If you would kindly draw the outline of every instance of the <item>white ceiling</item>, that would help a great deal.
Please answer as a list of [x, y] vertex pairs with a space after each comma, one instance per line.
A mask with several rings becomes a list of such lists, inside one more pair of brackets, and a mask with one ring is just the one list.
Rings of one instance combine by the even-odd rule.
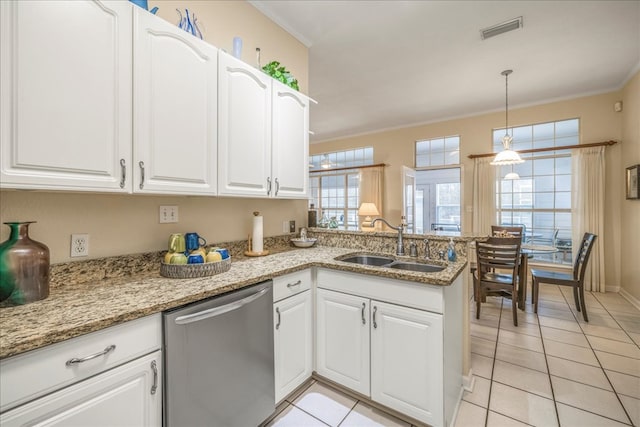
[[[514, 69], [509, 79], [509, 108], [618, 90], [640, 68], [640, 1], [426, 1], [352, 1], [308, 0], [304, 1], [252, 0], [253, 5], [309, 47], [309, 95], [320, 103], [311, 107], [312, 142], [487, 112], [504, 110], [504, 77], [499, 74], [503, 69]], [[480, 30], [519, 16], [523, 17], [523, 28], [481, 41]]]

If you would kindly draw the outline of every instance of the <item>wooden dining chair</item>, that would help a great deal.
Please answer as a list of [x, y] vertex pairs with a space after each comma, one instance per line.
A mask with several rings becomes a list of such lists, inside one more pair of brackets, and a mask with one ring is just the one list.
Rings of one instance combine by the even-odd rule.
[[476, 249], [477, 265], [474, 274], [474, 298], [476, 302], [476, 319], [480, 318], [481, 304], [488, 295], [507, 297], [512, 300], [513, 325], [517, 326], [518, 287], [521, 239], [515, 238], [490, 238], [485, 242], [476, 242]]
[[572, 286], [576, 308], [578, 312], [582, 311], [585, 322], [588, 322], [586, 307], [584, 296], [584, 278], [588, 261], [595, 241], [597, 236], [590, 233], [585, 233], [575, 260], [572, 274], [558, 272], [545, 270], [533, 269], [531, 271], [533, 285], [533, 295], [534, 313], [537, 313], [539, 289], [539, 284], [543, 283], [568, 286]]

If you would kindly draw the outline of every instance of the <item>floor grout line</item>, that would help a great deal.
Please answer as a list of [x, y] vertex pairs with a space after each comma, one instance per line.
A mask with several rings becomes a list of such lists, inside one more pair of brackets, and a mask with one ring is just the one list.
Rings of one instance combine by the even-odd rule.
[[549, 365], [546, 349], [544, 336], [543, 338], [542, 333], [542, 327], [539, 323], [539, 328], [541, 336], [542, 345], [543, 349], [545, 364], [547, 368], [547, 376], [549, 383], [552, 397], [555, 410], [556, 419], [559, 427], [561, 425], [560, 417], [558, 409], [558, 404], [556, 400], [554, 389], [553, 382], [551, 378], [551, 371]]
[[495, 364], [497, 353], [498, 339], [499, 337], [500, 323], [502, 319], [502, 307], [504, 302], [504, 298], [501, 299], [498, 324], [497, 329], [498, 327], [498, 332], [496, 335], [496, 340], [494, 350], [494, 354], [492, 364], [490, 381], [488, 394], [487, 405], [487, 411], [485, 417], [485, 421], [484, 426], [487, 427], [488, 425], [488, 419], [490, 410], [491, 396], [492, 389], [493, 383], [493, 379], [495, 368]]

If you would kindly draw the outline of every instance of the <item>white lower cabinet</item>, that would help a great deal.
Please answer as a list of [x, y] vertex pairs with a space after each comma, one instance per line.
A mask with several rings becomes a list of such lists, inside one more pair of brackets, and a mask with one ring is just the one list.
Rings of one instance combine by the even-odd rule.
[[275, 331], [274, 335], [275, 363], [275, 372], [276, 402], [279, 402], [311, 376], [313, 359], [312, 348], [312, 307], [311, 290], [306, 291], [285, 299], [274, 304], [274, 313]]
[[274, 299], [273, 310], [274, 334], [275, 404], [279, 402], [310, 378], [313, 370], [313, 319], [312, 286], [312, 269], [307, 269], [274, 278]]
[[370, 395], [370, 364], [369, 300], [361, 297], [322, 289], [317, 289], [317, 316], [316, 320], [317, 352], [317, 373], [364, 395]]
[[2, 426], [22, 426], [27, 425], [50, 426], [162, 426], [162, 388], [160, 383], [162, 362], [161, 351], [157, 351], [151, 354], [135, 360], [96, 376], [2, 414], [0, 418]]
[[162, 426], [162, 335], [160, 314], [152, 315], [8, 358], [0, 361], [0, 426], [37, 426]]
[[462, 389], [462, 314], [461, 277], [450, 286], [433, 286], [319, 268], [317, 276], [316, 372], [320, 375], [368, 397], [374, 401], [427, 424], [434, 426], [449, 425]]
[[441, 420], [441, 415], [443, 400], [442, 366], [443, 362], [443, 328], [442, 315], [371, 300], [372, 321], [371, 336], [371, 396], [373, 400], [412, 417], [426, 422], [431, 425], [438, 425]]

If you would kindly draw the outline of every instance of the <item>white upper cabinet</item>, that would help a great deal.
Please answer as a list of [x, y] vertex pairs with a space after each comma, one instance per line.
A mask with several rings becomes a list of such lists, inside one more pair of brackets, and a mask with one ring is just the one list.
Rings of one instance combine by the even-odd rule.
[[12, 188], [192, 195], [227, 195], [253, 197], [307, 198], [308, 177], [308, 139], [309, 117], [308, 98], [280, 83], [258, 70], [127, 1], [78, 0], [74, 1], [0, 1], [0, 188]]
[[133, 166], [134, 176], [133, 191], [145, 193], [179, 193], [212, 195], [216, 193], [217, 137], [217, 48], [136, 6], [134, 10], [134, 162]]
[[218, 182], [220, 195], [290, 198], [306, 198], [308, 179], [308, 145], [309, 111], [308, 98], [271, 78], [262, 72], [225, 53], [219, 52], [219, 147]]
[[224, 52], [219, 52], [219, 96], [218, 100], [219, 150], [218, 179], [220, 195], [232, 195], [266, 197], [272, 188], [271, 175], [271, 77]]
[[272, 140], [272, 178], [274, 182], [274, 196], [281, 198], [306, 198], [308, 185], [308, 169], [309, 157], [308, 153], [309, 139], [309, 99], [298, 92], [279, 82], [273, 80], [273, 117]]
[[[132, 85], [131, 4], [127, 2], [67, 1], [1, 1], [0, 6], [0, 38], [1, 184], [3, 188], [25, 188], [116, 191], [126, 192], [130, 187], [128, 173], [131, 167], [132, 103]], [[121, 179], [126, 168], [126, 179]]]

